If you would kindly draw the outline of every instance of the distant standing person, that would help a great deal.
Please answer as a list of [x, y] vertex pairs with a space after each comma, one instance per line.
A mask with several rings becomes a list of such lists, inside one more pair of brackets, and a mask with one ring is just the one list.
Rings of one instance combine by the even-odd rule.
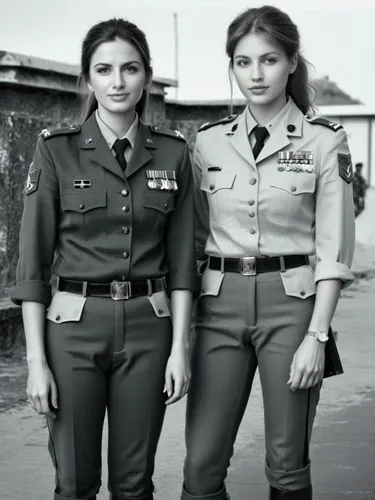
[[365, 201], [367, 185], [365, 180], [362, 175], [363, 163], [359, 162], [355, 164], [355, 171], [353, 177], [353, 196], [355, 212], [356, 218], [365, 208]]
[[[233, 21], [228, 29], [227, 48], [231, 70], [248, 104], [241, 114], [202, 126], [197, 136], [194, 159], [198, 259], [206, 262], [196, 316], [196, 339], [192, 362], [192, 378], [188, 395], [186, 437], [187, 455], [184, 470], [183, 500], [223, 500], [227, 498], [225, 479], [237, 432], [247, 404], [255, 371], [259, 368], [264, 404], [266, 452], [265, 468], [270, 487], [270, 499], [312, 500], [309, 445], [323, 375], [325, 346], [329, 328], [342, 287], [348, 285], [352, 279], [350, 268], [354, 246], [354, 219], [351, 160], [346, 134], [342, 127], [324, 118], [305, 116], [311, 108], [306, 62], [301, 55], [298, 30], [288, 15], [272, 6], [248, 9]], [[309, 264], [309, 257], [316, 255], [316, 269]], [[248, 499], [255, 498], [249, 486]]]
[[[112, 500], [152, 500], [154, 460], [166, 406], [183, 397], [188, 388], [190, 367], [187, 342], [191, 313], [192, 292], [196, 287], [193, 189], [188, 147], [181, 134], [145, 124], [142, 119], [152, 78], [151, 57], [144, 33], [135, 25], [123, 19], [112, 19], [93, 26], [83, 41], [81, 59], [82, 76], [91, 92], [83, 125], [43, 132], [39, 139], [25, 189], [26, 196], [20, 236], [20, 254], [13, 300], [22, 306], [29, 370], [27, 393], [32, 406], [39, 414], [46, 414], [50, 434], [49, 449], [56, 472], [55, 500], [95, 499], [101, 484], [101, 447], [104, 416], [108, 413], [108, 484]], [[57, 275], [57, 287], [51, 298], [50, 273]]]

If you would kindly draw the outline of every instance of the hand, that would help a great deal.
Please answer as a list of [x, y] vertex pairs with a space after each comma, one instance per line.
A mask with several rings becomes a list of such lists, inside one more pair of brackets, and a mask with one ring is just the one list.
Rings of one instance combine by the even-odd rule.
[[323, 378], [325, 354], [325, 345], [318, 342], [313, 336], [305, 336], [305, 337], [294, 355], [290, 371], [290, 376], [287, 383], [292, 391], [299, 389], [306, 389], [315, 385]]
[[[29, 365], [29, 373], [27, 385], [27, 395], [30, 403], [33, 409], [40, 414], [47, 414], [51, 413], [58, 408], [57, 397], [57, 387], [55, 383], [54, 378], [48, 366], [45, 362], [34, 362]], [[51, 401], [52, 408], [49, 406]]]
[[165, 383], [163, 392], [167, 392], [168, 398], [166, 401], [166, 405], [172, 404], [184, 397], [188, 390], [190, 379], [190, 362], [187, 348], [182, 347], [177, 348], [173, 348], [167, 363], [165, 374]]

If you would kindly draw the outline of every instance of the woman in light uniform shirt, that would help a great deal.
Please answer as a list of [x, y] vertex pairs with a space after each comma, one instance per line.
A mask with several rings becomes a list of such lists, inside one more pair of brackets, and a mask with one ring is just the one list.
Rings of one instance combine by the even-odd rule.
[[188, 398], [186, 439], [187, 448], [182, 499], [224, 500], [227, 496], [224, 482], [238, 429], [248, 400], [255, 371], [258, 367], [264, 402], [266, 454], [265, 467], [271, 499], [312, 499], [309, 450], [311, 432], [323, 376], [325, 345], [329, 328], [342, 287], [348, 285], [352, 279], [350, 269], [354, 245], [354, 220], [351, 159], [346, 134], [342, 127], [323, 118], [305, 116], [311, 109], [306, 62], [301, 55], [298, 30], [288, 15], [273, 7], [266, 6], [247, 10], [233, 21], [228, 29], [227, 48], [231, 69], [241, 91], [247, 100], [247, 106], [241, 114], [202, 126], [197, 136], [194, 161], [197, 226], [197, 251], [203, 268], [202, 287], [197, 309], [195, 350], [193, 354], [192, 377]]

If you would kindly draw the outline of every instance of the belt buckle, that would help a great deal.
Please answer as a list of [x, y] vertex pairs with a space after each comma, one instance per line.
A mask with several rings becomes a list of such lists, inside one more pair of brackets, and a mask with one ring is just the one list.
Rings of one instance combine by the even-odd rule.
[[115, 281], [115, 280], [111, 282], [110, 287], [110, 295], [113, 300], [126, 300], [130, 298], [131, 298], [131, 283], [128, 281]]
[[257, 274], [256, 269], [256, 257], [242, 257], [244, 258], [240, 258], [240, 274], [244, 276], [253, 276]]

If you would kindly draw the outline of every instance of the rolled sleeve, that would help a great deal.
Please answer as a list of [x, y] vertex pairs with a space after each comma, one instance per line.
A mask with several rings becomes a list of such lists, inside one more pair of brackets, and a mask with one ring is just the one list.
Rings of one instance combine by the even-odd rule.
[[167, 250], [168, 272], [169, 290], [187, 289], [196, 294], [198, 285], [197, 278], [194, 237], [194, 213], [193, 184], [191, 166], [188, 149], [186, 144], [181, 161], [179, 172], [178, 181], [179, 190], [177, 196], [175, 209], [169, 225], [167, 237]]
[[35, 183], [31, 183], [26, 191], [19, 241], [19, 258], [16, 273], [16, 284], [12, 291], [11, 296], [12, 301], [19, 305], [25, 300], [39, 302], [48, 306], [51, 299], [51, 288], [49, 284], [54, 253], [59, 205], [58, 183], [53, 162], [43, 139], [39, 138], [29, 174], [35, 176]]
[[21, 305], [23, 301], [30, 301], [39, 302], [44, 304], [48, 306], [51, 300], [51, 289], [50, 285], [42, 281], [34, 280], [28, 280], [24, 281], [18, 281], [16, 285], [13, 290], [11, 298], [14, 303], [18, 305]]
[[355, 225], [351, 175], [350, 170], [345, 174], [342, 163], [340, 167], [340, 156], [347, 164], [347, 168], [350, 168], [350, 154], [345, 131], [341, 129], [335, 133], [330, 135], [331, 140], [327, 141], [327, 145], [321, 157], [316, 200], [316, 217], [315, 234], [316, 256], [315, 283], [321, 280], [336, 279], [341, 280], [344, 287], [349, 285], [353, 280], [353, 275], [350, 269], [352, 262], [355, 243]]

